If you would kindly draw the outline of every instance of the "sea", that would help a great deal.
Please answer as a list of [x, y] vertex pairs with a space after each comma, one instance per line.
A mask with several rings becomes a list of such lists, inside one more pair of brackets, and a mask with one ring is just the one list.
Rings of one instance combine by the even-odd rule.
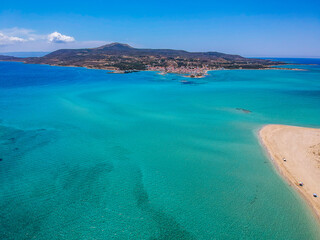
[[214, 239], [242, 239], [313, 240], [320, 239], [320, 226], [309, 207], [293, 188], [281, 178], [259, 142], [258, 131], [264, 124], [282, 124], [320, 128], [320, 59], [280, 59], [293, 65], [284, 67], [300, 68], [305, 71], [275, 70], [224, 70], [210, 71], [206, 78], [193, 79], [175, 74], [162, 75], [149, 71], [126, 74], [112, 74], [107, 71], [82, 68], [27, 64], [11, 62], [0, 62], [0, 240], [37, 239], [45, 240], [116, 239], [178, 240], [191, 239], [207, 240]]

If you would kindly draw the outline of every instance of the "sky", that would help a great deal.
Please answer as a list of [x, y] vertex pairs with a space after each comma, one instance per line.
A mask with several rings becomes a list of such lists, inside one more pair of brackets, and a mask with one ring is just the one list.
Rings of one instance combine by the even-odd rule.
[[0, 6], [0, 52], [48, 52], [63, 48], [86, 48], [97, 47], [112, 42], [127, 43], [134, 47], [143, 48], [160, 48], [181, 49], [191, 51], [215, 51], [251, 57], [320, 57], [320, 0], [307, 1], [293, 0], [289, 1], [283, 0], [256, 1], [251, 0], [207, 1], [172, 0], [152, 1], [125, 1], [92, 0], [88, 1], [62, 0], [49, 1], [31, 0], [2, 0]]

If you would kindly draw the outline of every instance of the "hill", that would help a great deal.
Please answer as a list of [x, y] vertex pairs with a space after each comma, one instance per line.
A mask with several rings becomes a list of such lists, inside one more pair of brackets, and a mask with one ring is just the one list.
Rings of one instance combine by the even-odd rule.
[[75, 66], [99, 69], [120, 70], [159, 70], [169, 72], [190, 73], [198, 69], [209, 70], [222, 68], [229, 69], [263, 69], [279, 63], [267, 60], [246, 58], [238, 55], [233, 55], [216, 52], [190, 52], [182, 50], [162, 49], [145, 49], [133, 48], [127, 44], [117, 43], [112, 43], [100, 47], [87, 49], [64, 49], [58, 50], [41, 57], [26, 58], [18, 60], [26, 63], [45, 64], [64, 66]]

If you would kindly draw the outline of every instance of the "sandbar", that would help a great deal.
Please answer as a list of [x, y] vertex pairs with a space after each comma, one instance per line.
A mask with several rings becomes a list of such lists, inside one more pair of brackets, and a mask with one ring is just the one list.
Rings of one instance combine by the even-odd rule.
[[[320, 129], [281, 125], [266, 125], [259, 132], [260, 139], [263, 145], [266, 149], [275, 166], [278, 171], [293, 188], [304, 198], [315, 214], [320, 223]], [[317, 193], [317, 197], [313, 196]]]

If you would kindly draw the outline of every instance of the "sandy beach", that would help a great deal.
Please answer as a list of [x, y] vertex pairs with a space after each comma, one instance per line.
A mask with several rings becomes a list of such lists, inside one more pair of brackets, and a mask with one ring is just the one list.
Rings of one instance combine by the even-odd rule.
[[[311, 208], [320, 222], [320, 129], [307, 128], [282, 125], [266, 125], [259, 131], [260, 138], [264, 146], [267, 150], [275, 165], [280, 174], [287, 180], [289, 184], [301, 194]], [[318, 197], [312, 195], [317, 193]], [[303, 186], [300, 186], [301, 182]]]

